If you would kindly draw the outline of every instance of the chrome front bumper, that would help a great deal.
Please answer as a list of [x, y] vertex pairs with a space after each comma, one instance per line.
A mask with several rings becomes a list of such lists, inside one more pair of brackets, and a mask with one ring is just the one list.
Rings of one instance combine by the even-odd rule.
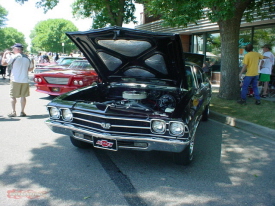
[[73, 126], [74, 125], [68, 124], [64, 124], [59, 122], [53, 121], [49, 119], [49, 120], [44, 121], [47, 125], [53, 132], [69, 136], [79, 140], [93, 144], [92, 140], [88, 140], [75, 135], [77, 133], [78, 133], [91, 136], [91, 137], [95, 136], [97, 137], [111, 139], [115, 139], [119, 142], [120, 141], [125, 141], [137, 143], [147, 143], [147, 147], [142, 147], [134, 146], [136, 147], [122, 146], [118, 146], [119, 149], [141, 150], [146, 151], [150, 151], [154, 150], [159, 151], [176, 152], [180, 152], [182, 151], [189, 145], [190, 141], [179, 140], [175, 139], [165, 139], [163, 138], [139, 136], [140, 137], [128, 136], [124, 136], [112, 135], [108, 133], [101, 133]]

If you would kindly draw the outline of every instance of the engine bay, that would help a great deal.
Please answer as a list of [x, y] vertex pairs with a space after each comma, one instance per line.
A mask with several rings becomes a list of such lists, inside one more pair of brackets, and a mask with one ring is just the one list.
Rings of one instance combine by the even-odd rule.
[[96, 106], [99, 110], [104, 111], [109, 111], [109, 109], [124, 112], [140, 113], [141, 114], [161, 115], [168, 116], [172, 114], [180, 101], [184, 97], [187, 92], [186, 90], [181, 90], [177, 87], [173, 87], [165, 85], [162, 86], [158, 85], [149, 85], [134, 83], [127, 84], [120, 84], [110, 85], [98, 84], [95, 86], [90, 87], [77, 92], [73, 92], [68, 96], [64, 98], [64, 100], [80, 102], [85, 103]]
[[98, 102], [94, 101], [93, 104], [96, 105], [100, 103], [101, 107], [105, 104], [106, 108], [117, 109], [125, 111], [133, 110], [138, 111], [159, 115], [174, 112], [176, 106], [180, 99], [180, 95], [178, 91], [174, 90], [169, 91], [169, 90], [148, 89], [126, 88], [125, 87], [121, 88], [116, 87], [114, 88], [109, 88], [100, 94], [103, 94], [105, 100]]

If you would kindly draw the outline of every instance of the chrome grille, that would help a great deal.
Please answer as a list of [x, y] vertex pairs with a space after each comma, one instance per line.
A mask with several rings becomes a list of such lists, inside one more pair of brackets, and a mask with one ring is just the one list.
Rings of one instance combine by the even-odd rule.
[[[134, 135], [145, 136], [143, 135], [152, 136], [156, 136], [164, 138], [174, 139], [177, 137], [174, 137], [170, 136], [168, 131], [165, 132], [165, 134], [156, 135], [151, 133], [150, 122], [151, 121], [146, 118], [142, 119], [138, 118], [129, 118], [121, 117], [121, 118], [117, 116], [115, 117], [109, 116], [102, 114], [97, 114], [84, 111], [74, 110], [73, 113], [74, 118], [72, 123], [73, 125], [87, 129], [91, 129], [100, 132], [105, 132], [113, 134]], [[103, 127], [107, 124], [105, 123], [110, 124], [110, 128], [107, 129]]]
[[44, 77], [44, 78], [49, 84], [53, 84], [66, 85], [68, 84], [69, 78], [65, 78], [51, 77]]

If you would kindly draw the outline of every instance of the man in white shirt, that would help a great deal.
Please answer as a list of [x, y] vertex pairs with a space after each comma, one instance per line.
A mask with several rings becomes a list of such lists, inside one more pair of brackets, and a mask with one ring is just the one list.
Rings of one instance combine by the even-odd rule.
[[274, 56], [271, 51], [272, 50], [270, 45], [266, 44], [261, 48], [263, 48], [263, 52], [264, 52], [263, 56], [269, 57], [267, 58], [262, 60], [262, 61], [260, 64], [260, 71], [259, 69], [260, 76], [259, 80], [260, 82], [264, 82], [263, 92], [261, 96], [262, 98], [266, 98], [267, 97], [267, 93], [268, 85], [270, 81], [270, 76], [272, 72], [272, 68], [274, 64]]
[[16, 43], [12, 48], [13, 53], [9, 51], [6, 51], [3, 56], [2, 63], [3, 64], [11, 65], [13, 67], [11, 68], [10, 81], [11, 87], [10, 92], [12, 111], [8, 116], [11, 117], [15, 117], [16, 115], [16, 98], [21, 98], [21, 111], [20, 115], [21, 117], [25, 117], [26, 115], [24, 111], [26, 104], [26, 97], [29, 96], [29, 89], [28, 72], [32, 70], [33, 66], [29, 58], [24, 54], [23, 53], [23, 48], [22, 44], [18, 43]]

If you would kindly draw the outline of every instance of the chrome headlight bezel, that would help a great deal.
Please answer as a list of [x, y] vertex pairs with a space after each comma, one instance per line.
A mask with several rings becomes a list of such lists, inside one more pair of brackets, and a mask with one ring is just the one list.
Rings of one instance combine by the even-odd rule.
[[63, 120], [66, 121], [72, 121], [73, 117], [73, 115], [70, 109], [68, 108], [65, 108], [61, 109], [61, 115]]
[[164, 134], [166, 131], [166, 122], [163, 120], [156, 119], [152, 119], [151, 122], [151, 132], [157, 134]]
[[182, 122], [175, 121], [171, 121], [170, 123], [169, 121], [169, 131], [170, 135], [175, 136], [183, 136], [185, 132], [185, 124]]
[[55, 119], [59, 119], [60, 117], [60, 112], [58, 108], [56, 107], [49, 107], [48, 111], [49, 109], [49, 112], [50, 118]]

